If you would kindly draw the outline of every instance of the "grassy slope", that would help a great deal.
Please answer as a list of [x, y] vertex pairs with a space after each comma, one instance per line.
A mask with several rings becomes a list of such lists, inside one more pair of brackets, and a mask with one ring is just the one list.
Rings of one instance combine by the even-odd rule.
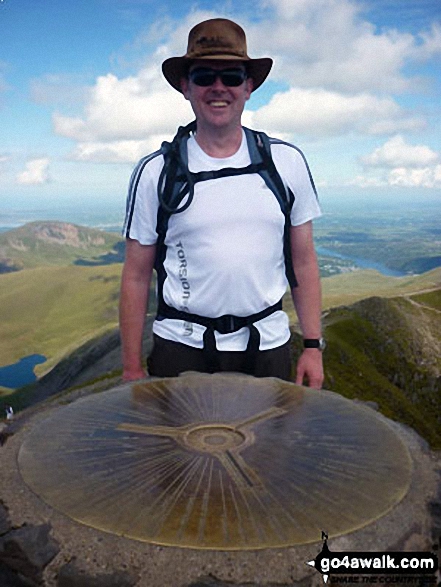
[[[429, 296], [430, 300], [430, 293], [422, 294], [421, 292], [441, 287], [441, 267], [421, 275], [401, 277], [401, 278], [385, 276], [373, 270], [366, 270], [346, 273], [322, 279], [323, 303], [324, 311], [337, 307], [349, 305], [372, 296], [379, 296], [388, 298], [403, 295], [417, 294]], [[284, 300], [284, 307], [293, 323], [297, 322], [293, 306], [288, 293]]]
[[344, 274], [322, 280], [323, 290], [323, 305], [324, 309], [338, 306], [351, 304], [371, 296], [393, 297], [401, 295], [408, 295], [415, 292], [419, 292], [441, 286], [441, 267], [425, 274], [398, 278], [385, 276], [375, 271], [370, 270]]
[[117, 325], [117, 307], [121, 265], [108, 266], [92, 267], [66, 266], [62, 267], [42, 267], [9, 274], [0, 275], [0, 365], [11, 364], [26, 355], [37, 353], [47, 356], [50, 360], [39, 368], [46, 370], [53, 365], [68, 352], [75, 349], [84, 341]]
[[[333, 310], [326, 321], [326, 334], [329, 344], [325, 354], [326, 388], [336, 391], [347, 397], [376, 402], [383, 414], [411, 426], [435, 448], [441, 449], [441, 403], [440, 386], [436, 379], [441, 367], [441, 315], [426, 308], [418, 307], [406, 298], [370, 298], [352, 307]], [[441, 297], [441, 290], [437, 291], [438, 302]]]
[[[441, 449], [441, 396], [436, 378], [441, 368], [441, 267], [420, 276], [399, 278], [386, 277], [373, 271], [365, 271], [340, 275], [322, 280], [323, 288], [325, 335], [329, 343], [324, 355], [326, 378], [324, 387], [342, 394], [346, 397], [376, 402], [383, 414], [411, 426], [436, 449]], [[286, 305], [293, 323], [296, 317], [288, 299]], [[297, 340], [297, 353], [302, 347]]]

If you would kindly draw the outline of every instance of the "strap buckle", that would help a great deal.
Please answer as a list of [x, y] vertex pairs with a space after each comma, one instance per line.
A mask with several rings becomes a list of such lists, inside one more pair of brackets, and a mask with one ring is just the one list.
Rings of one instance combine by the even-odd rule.
[[214, 329], [221, 334], [229, 334], [237, 331], [242, 328], [246, 326], [246, 318], [243, 318], [232, 315], [224, 315], [217, 318], [211, 320]]

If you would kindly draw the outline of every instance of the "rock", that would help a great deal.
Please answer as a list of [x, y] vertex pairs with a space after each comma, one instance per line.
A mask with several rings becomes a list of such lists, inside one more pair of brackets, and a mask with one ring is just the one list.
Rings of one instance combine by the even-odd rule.
[[434, 545], [436, 545], [438, 549], [441, 549], [441, 502], [431, 502], [429, 505], [429, 510], [431, 514], [432, 522], [432, 538]]
[[12, 435], [12, 431], [11, 431], [9, 426], [5, 423], [0, 423], [0, 446], [3, 446], [6, 442], [8, 438], [8, 437]]
[[[27, 406], [40, 402], [72, 386], [84, 385], [114, 371], [122, 369], [120, 334], [118, 328], [87, 342], [63, 359], [48, 373], [35, 382], [27, 386]], [[143, 342], [143, 357], [148, 354], [152, 345], [152, 330], [153, 316], [147, 316]]]
[[[204, 577], [203, 576], [185, 587], [291, 587], [295, 584], [292, 583], [288, 584], [272, 583], [252, 583], [248, 582], [244, 583], [235, 583], [228, 581], [225, 582], [218, 579], [212, 575], [208, 576]], [[296, 584], [299, 587], [309, 587], [311, 583], [311, 579], [309, 576], [306, 580], [298, 581]]]
[[3, 587], [35, 587], [37, 584], [33, 581], [31, 581], [22, 576], [15, 573], [5, 565], [0, 563], [0, 585]]
[[[272, 583], [239, 583], [233, 583], [228, 581], [226, 582], [219, 580], [211, 576], [203, 577], [188, 585], [185, 587], [292, 587], [294, 584], [286, 585], [288, 584]], [[295, 584], [301, 587], [309, 587], [310, 581], [308, 578], [308, 584], [302, 581]]]
[[59, 570], [57, 578], [57, 587], [135, 587], [138, 580], [126, 572], [118, 571], [113, 573], [96, 575], [92, 576], [79, 569], [72, 563], [67, 563]]
[[7, 509], [4, 505], [2, 501], [0, 501], [0, 536], [1, 536], [11, 530], [12, 528], [9, 518]]
[[0, 537], [0, 562], [11, 570], [20, 574], [37, 584], [41, 582], [42, 577], [42, 573], [45, 567], [56, 555], [59, 551], [58, 545], [49, 535], [51, 527], [48, 523], [40, 526], [29, 526], [25, 525], [19, 528], [11, 530]]

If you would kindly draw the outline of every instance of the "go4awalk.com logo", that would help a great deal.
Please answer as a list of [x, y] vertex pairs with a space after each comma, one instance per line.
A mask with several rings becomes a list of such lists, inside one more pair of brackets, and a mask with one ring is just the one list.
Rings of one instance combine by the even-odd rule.
[[[331, 575], [341, 575], [352, 576], [353, 580], [344, 582], [363, 583], [373, 583], [372, 578], [365, 575], [377, 575], [377, 583], [391, 583], [391, 577], [387, 580], [387, 575], [396, 575], [403, 579], [396, 582], [412, 584], [418, 575], [418, 584], [437, 585], [436, 575], [438, 570], [438, 560], [435, 554], [424, 552], [391, 552], [387, 553], [347, 552], [332, 552], [327, 545], [327, 536], [324, 532], [322, 536], [324, 541], [322, 550], [315, 559], [307, 563], [322, 574], [324, 582], [327, 583]], [[404, 580], [409, 574], [409, 581]]]

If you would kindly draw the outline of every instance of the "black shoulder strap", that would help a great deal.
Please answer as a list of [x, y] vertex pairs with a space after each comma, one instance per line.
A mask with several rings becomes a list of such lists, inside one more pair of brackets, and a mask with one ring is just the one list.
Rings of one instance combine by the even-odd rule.
[[292, 260], [290, 232], [291, 223], [290, 218], [292, 207], [294, 203], [294, 195], [290, 189], [284, 183], [274, 163], [271, 152], [271, 143], [269, 137], [263, 132], [244, 128], [246, 134], [251, 161], [262, 162], [261, 170], [258, 172], [264, 180], [268, 187], [274, 194], [280, 206], [285, 218], [284, 235], [284, 247], [285, 269], [287, 278], [291, 289], [299, 285], [295, 276]]
[[[195, 121], [184, 127], [180, 127], [176, 135], [171, 143], [164, 141], [162, 144], [161, 149], [164, 159], [164, 165], [161, 172], [158, 183], [158, 197], [160, 207], [169, 215], [184, 211], [191, 203], [194, 192], [194, 183], [188, 168], [188, 162], [187, 143], [190, 133], [196, 129], [196, 121]], [[188, 192], [189, 196], [184, 206], [180, 207], [181, 202]]]
[[163, 266], [166, 254], [165, 239], [169, 220], [171, 215], [185, 211], [191, 205], [194, 195], [194, 185], [198, 182], [222, 177], [254, 173], [258, 173], [275, 196], [285, 217], [284, 244], [284, 251], [287, 277], [291, 287], [295, 287], [297, 283], [292, 266], [290, 239], [290, 215], [294, 200], [294, 195], [284, 184], [272, 159], [270, 139], [265, 133], [244, 128], [251, 161], [251, 164], [243, 168], [226, 168], [215, 171], [205, 171], [197, 173], [190, 172], [188, 168], [188, 159], [187, 142], [191, 132], [196, 129], [196, 120], [188, 125], [180, 128], [171, 143], [164, 141], [161, 148], [164, 158], [164, 165], [158, 181], [158, 196], [159, 204], [157, 222], [157, 231], [158, 235], [156, 267], [158, 275], [158, 285], [159, 301], [162, 297], [162, 285], [166, 276]]
[[285, 215], [290, 214], [294, 201], [294, 196], [289, 188], [286, 187], [274, 163], [271, 152], [271, 145], [269, 137], [263, 132], [250, 129], [244, 127], [245, 134], [252, 163], [260, 164], [261, 168], [258, 172], [264, 180], [268, 187], [274, 194], [282, 210]]
[[[188, 169], [187, 142], [191, 132], [196, 129], [196, 120], [184, 127], [179, 127], [178, 131], [171, 143], [166, 141], [162, 142], [161, 149], [164, 159], [164, 164], [158, 182], [157, 190], [159, 204], [158, 208], [156, 229], [158, 236], [156, 247], [155, 269], [157, 274], [158, 312], [164, 304], [163, 293], [163, 285], [167, 276], [164, 266], [167, 248], [165, 242], [170, 216], [175, 213], [182, 212], [190, 206], [194, 193], [194, 185]], [[187, 194], [187, 200], [182, 207], [180, 205]]]

